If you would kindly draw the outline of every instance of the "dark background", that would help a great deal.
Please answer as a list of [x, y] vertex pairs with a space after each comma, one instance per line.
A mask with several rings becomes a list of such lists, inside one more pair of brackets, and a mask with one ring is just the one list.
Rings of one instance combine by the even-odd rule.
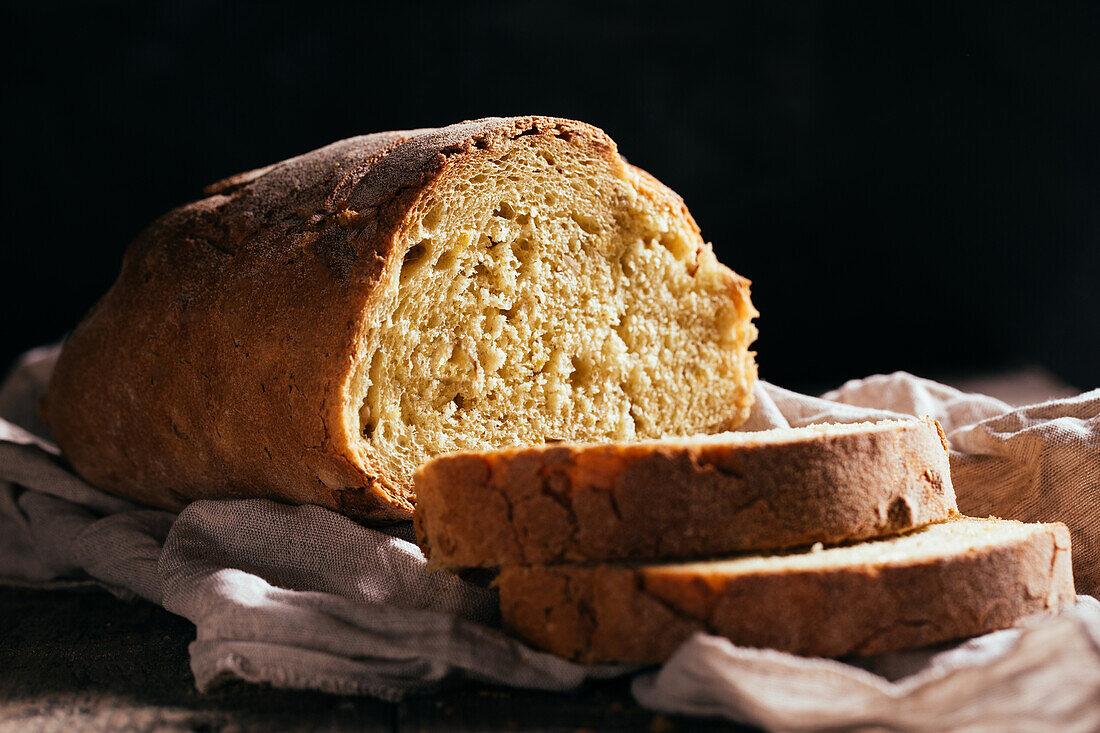
[[732, 5], [557, 2], [498, 4], [427, 3], [407, 10], [398, 3], [232, 3], [210, 0], [190, 2], [77, 3], [9, 2], [5, 5], [3, 252], [0, 264], [1, 370], [23, 349], [61, 337], [111, 284], [128, 241], [157, 214], [192, 199], [209, 182], [359, 133], [443, 124], [480, 116], [536, 113], [586, 119], [610, 132], [626, 156], [680, 192], [724, 262], [753, 280], [761, 334], [757, 346], [762, 377], [787, 387], [820, 390], [852, 377], [901, 369], [932, 377], [1041, 364], [1081, 389], [1100, 385], [1100, 13], [1098, 4], [762, 2]]

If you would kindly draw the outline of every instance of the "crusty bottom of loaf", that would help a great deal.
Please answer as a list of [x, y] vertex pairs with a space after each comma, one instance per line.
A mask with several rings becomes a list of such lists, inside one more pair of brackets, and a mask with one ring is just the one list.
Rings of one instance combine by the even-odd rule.
[[1074, 602], [1069, 533], [1064, 525], [964, 518], [926, 527], [901, 537], [815, 551], [681, 564], [505, 567], [497, 578], [505, 626], [539, 647], [582, 662], [660, 663], [691, 635], [700, 631], [726, 637], [738, 645], [773, 648], [803, 655], [832, 657], [912, 648], [1009, 627], [1028, 615], [1054, 612]]

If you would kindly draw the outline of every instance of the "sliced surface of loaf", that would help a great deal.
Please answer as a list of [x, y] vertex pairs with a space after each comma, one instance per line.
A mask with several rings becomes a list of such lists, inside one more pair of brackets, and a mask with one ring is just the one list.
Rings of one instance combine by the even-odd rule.
[[934, 419], [809, 427], [624, 444], [554, 445], [446, 455], [424, 464], [415, 475], [418, 502], [414, 518], [418, 541], [433, 563], [443, 566], [491, 566], [623, 559], [681, 558], [839, 542], [893, 534], [949, 518], [957, 512], [945, 439]]
[[652, 177], [622, 160], [609, 136], [585, 123], [545, 117], [488, 118], [446, 127], [356, 137], [213, 185], [207, 197], [156, 220], [128, 249], [118, 281], [66, 340], [44, 404], [44, 414], [67, 460], [92, 484], [122, 496], [175, 510], [195, 498], [262, 496], [295, 503], [317, 503], [369, 521], [409, 518], [415, 501], [411, 475], [424, 459], [448, 451], [542, 442], [548, 438], [578, 441], [630, 440], [733, 429], [748, 416], [756, 372], [749, 346], [756, 336], [747, 281], [719, 263], [680, 198]]
[[925, 527], [904, 536], [814, 551], [680, 564], [504, 567], [497, 579], [504, 625], [538, 647], [578, 661], [660, 663], [691, 635], [699, 631], [727, 637], [737, 645], [774, 648], [803, 655], [832, 657], [912, 648], [1006, 628], [1028, 615], [1054, 612], [1075, 602], [1068, 529], [1062, 524], [1027, 524], [1003, 520], [963, 518]]

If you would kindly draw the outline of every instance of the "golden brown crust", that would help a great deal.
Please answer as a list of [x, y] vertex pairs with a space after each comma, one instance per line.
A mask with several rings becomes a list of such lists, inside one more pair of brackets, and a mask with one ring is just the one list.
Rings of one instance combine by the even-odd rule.
[[715, 439], [599, 445], [560, 445], [447, 455], [428, 462], [414, 475], [419, 498], [414, 519], [418, 540], [434, 563], [447, 566], [488, 566], [636, 558], [678, 558], [863, 539], [896, 533], [948, 518], [957, 512], [947, 456], [934, 420], [888, 423], [859, 433], [813, 434], [781, 442], [742, 443]]
[[523, 135], [548, 135], [565, 139], [622, 165], [613, 143], [602, 131], [579, 122], [540, 117], [482, 119], [438, 129], [383, 133], [348, 139], [308, 154], [213, 184], [207, 198], [172, 211], [147, 228], [128, 249], [118, 281], [69, 337], [57, 365], [42, 411], [66, 457], [87, 481], [112, 493], [175, 510], [196, 497], [263, 496], [296, 503], [316, 503], [371, 521], [409, 518], [413, 506], [409, 479], [385, 471], [348, 422], [348, 383], [374, 327], [404, 252], [394, 251], [401, 231], [446, 171], [464, 155], [507, 145]]
[[767, 647], [809, 656], [871, 654], [922, 646], [1006, 628], [1028, 615], [1054, 612], [1075, 602], [1068, 530], [1063, 524], [1032, 525], [1035, 531], [991, 547], [948, 554], [932, 559], [768, 573], [714, 574], [669, 571], [676, 566], [545, 566], [504, 568], [497, 580], [505, 625], [536, 646], [578, 661], [656, 663], [666, 660], [680, 643], [699, 630], [725, 637], [742, 646]]

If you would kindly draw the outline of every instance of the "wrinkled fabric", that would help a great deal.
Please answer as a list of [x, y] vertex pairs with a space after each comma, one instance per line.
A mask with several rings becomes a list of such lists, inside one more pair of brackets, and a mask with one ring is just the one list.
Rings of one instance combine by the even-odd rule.
[[[473, 578], [428, 570], [407, 522], [384, 530], [368, 528], [323, 508], [288, 506], [261, 499], [194, 502], [178, 515], [134, 504], [93, 489], [68, 469], [36, 413], [36, 404], [44, 389], [57, 349], [45, 348], [27, 354], [0, 391], [0, 583], [45, 588], [97, 584], [124, 598], [142, 597], [194, 622], [197, 632], [189, 653], [200, 691], [229, 678], [395, 700], [462, 679], [544, 690], [572, 690], [587, 680], [639, 673], [637, 668], [618, 665], [584, 666], [533, 649], [500, 631], [495, 591]], [[778, 652], [737, 647], [725, 640], [698, 633], [659, 669], [641, 671], [633, 683], [640, 704], [668, 712], [720, 716], [779, 730], [880, 726], [898, 730], [1003, 729], [997, 722], [1026, 721], [1030, 730], [1089, 730], [1100, 726], [1100, 604], [1083, 594], [1074, 610], [964, 642], [932, 649], [845, 660], [808, 659]], [[1100, 391], [1019, 408], [902, 373], [853, 381], [819, 398], [758, 383], [755, 408], [744, 430], [930, 415], [942, 422], [950, 441], [952, 474], [960, 507], [965, 513], [1035, 521], [1063, 521], [1072, 529], [1074, 574], [1079, 594], [1100, 592]]]
[[721, 638], [698, 634], [683, 644], [659, 671], [639, 675], [631, 685], [636, 699], [647, 707], [672, 713], [726, 718], [776, 731], [812, 731], [842, 729], [909, 731], [1057, 731], [1061, 733], [1092, 733], [1100, 729], [1100, 602], [1090, 596], [1080, 596], [1077, 607], [1054, 619], [1046, 619], [1027, 628], [998, 631], [942, 650], [894, 653], [861, 660], [808, 659], [769, 650], [738, 647]]

